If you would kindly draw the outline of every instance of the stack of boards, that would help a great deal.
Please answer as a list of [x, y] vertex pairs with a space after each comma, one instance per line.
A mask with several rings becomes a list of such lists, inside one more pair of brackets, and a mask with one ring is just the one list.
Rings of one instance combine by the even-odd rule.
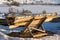
[[[29, 24], [30, 20], [34, 18], [35, 19], [40, 19], [46, 16], [47, 18], [45, 21], [45, 22], [50, 21], [54, 18], [58, 17], [55, 15], [33, 15], [35, 16], [30, 15], [28, 16], [18, 16], [15, 18], [14, 25], [9, 25], [9, 28], [15, 28], [21, 26], [26, 26], [28, 22]], [[39, 20], [36, 20], [35, 22], [35, 20], [32, 22], [33, 24], [37, 22], [37, 24]]]
[[[29, 26], [33, 26], [39, 23], [40, 19], [45, 17], [46, 16], [37, 15], [35, 16], [18, 16], [15, 18], [14, 25], [9, 25], [9, 28], [14, 28], [22, 26], [26, 26], [30, 21], [31, 23]], [[31, 19], [33, 19], [32, 23], [31, 21]], [[34, 19], [38, 19], [39, 20], [34, 20]]]
[[[9, 28], [15, 28], [19, 26], [24, 26], [28, 29], [28, 26], [29, 28], [32, 27], [32, 28], [33, 29], [38, 31], [35, 31], [38, 33], [33, 32], [32, 34], [32, 32], [28, 33], [30, 35], [28, 36], [26, 32], [24, 33], [19, 34], [21, 38], [22, 37], [39, 37], [47, 35], [47, 33], [45, 33], [45, 30], [40, 30], [36, 28], [33, 28], [33, 27], [38, 26], [39, 26], [43, 27], [41, 26], [44, 21], [45, 21], [46, 17], [47, 16], [36, 15], [34, 16], [26, 16], [16, 17], [15, 22], [14, 20], [14, 25], [10, 25]], [[18, 35], [17, 33], [16, 37]], [[27, 31], [30, 31], [31, 29], [30, 30]], [[45, 18], [45, 19], [44, 20], [44, 18]], [[40, 22], [41, 22], [41, 23], [40, 24]], [[15, 35], [14, 34], [14, 36], [15, 36]]]
[[[28, 15], [30, 16], [18, 16], [15, 18], [14, 25], [9, 25], [9, 28], [14, 28], [23, 26], [27, 28], [26, 29], [29, 29], [27, 30], [31, 33], [29, 33], [25, 32], [25, 31], [24, 29], [24, 31], [22, 31], [26, 33], [19, 33], [21, 32], [17, 33], [15, 32], [16, 33], [15, 36], [13, 31], [11, 34], [10, 32], [10, 34], [7, 34], [13, 36], [11, 35], [12, 33], [15, 37], [16, 35], [16, 37], [41, 37], [49, 34], [47, 33], [46, 33], [45, 29], [41, 30], [40, 31], [39, 27], [42, 27], [43, 22], [47, 19], [46, 15], [36, 15], [32, 16]], [[28, 28], [32, 27], [33, 30], [38, 30], [34, 32], [29, 31], [32, 30]], [[40, 26], [37, 28], [33, 28], [36, 26]], [[29, 35], [30, 36], [28, 36], [28, 35]]]

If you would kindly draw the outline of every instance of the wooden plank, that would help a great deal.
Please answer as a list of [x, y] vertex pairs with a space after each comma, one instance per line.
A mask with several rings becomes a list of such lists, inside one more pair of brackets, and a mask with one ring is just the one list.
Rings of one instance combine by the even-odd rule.
[[30, 21], [28, 20], [32, 19], [32, 17], [27, 17], [29, 18], [23, 18], [15, 20], [14, 23], [22, 22], [26, 21]]
[[37, 15], [33, 18], [36, 19], [40, 19], [46, 17], [42, 15]]
[[15, 28], [17, 27], [26, 25], [28, 22], [24, 22], [22, 23], [18, 23], [14, 25], [10, 25], [9, 27], [10, 29]]
[[41, 26], [43, 22], [44, 22], [46, 18], [45, 17], [38, 19], [39, 20], [34, 19], [29, 26], [39, 26], [40, 25]]
[[47, 33], [40, 33], [33, 35], [34, 39], [36, 37], [37, 38], [38, 37], [42, 37], [48, 35]]
[[47, 32], [45, 30], [41, 30], [36, 28], [32, 28], [32, 29], [42, 32]]
[[36, 26], [39, 22], [41, 20], [33, 20], [29, 26], [31, 27], [32, 25], [33, 27]]

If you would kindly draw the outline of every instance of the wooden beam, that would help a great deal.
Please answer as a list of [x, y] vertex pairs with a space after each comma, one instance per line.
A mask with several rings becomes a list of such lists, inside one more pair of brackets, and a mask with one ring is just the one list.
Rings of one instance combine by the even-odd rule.
[[24, 22], [22, 23], [18, 23], [13, 25], [9, 25], [9, 28], [12, 28], [10, 29], [15, 28], [20, 26], [24, 26], [29, 22]]
[[42, 32], [47, 32], [45, 30], [41, 30], [36, 28], [32, 28], [32, 29]]
[[32, 19], [32, 17], [27, 17], [29, 18], [23, 18], [17, 19], [13, 22], [15, 23], [22, 22], [24, 22], [28, 21]]

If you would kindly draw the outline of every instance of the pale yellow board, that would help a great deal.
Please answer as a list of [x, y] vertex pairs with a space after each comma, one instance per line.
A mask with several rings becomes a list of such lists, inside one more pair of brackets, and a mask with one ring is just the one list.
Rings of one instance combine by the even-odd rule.
[[37, 37], [35, 38], [45, 36], [49, 34], [45, 33], [38, 33], [40, 34], [33, 35], [33, 37]]
[[10, 29], [14, 28], [25, 25], [28, 23], [26, 22], [22, 23], [18, 23], [14, 25], [10, 25], [9, 27]]
[[28, 26], [36, 26], [38, 24], [40, 20], [33, 20], [31, 24]]
[[30, 21], [28, 20], [32, 19], [32, 17], [27, 17], [29, 18], [23, 18], [15, 20], [14, 23], [22, 22], [26, 21]]
[[33, 18], [38, 19], [40, 19], [45, 17], [46, 16], [37, 15]]
[[57, 16], [47, 16], [47, 20], [46, 18], [45, 22], [48, 22], [54, 19], [55, 18], [57, 18]]

